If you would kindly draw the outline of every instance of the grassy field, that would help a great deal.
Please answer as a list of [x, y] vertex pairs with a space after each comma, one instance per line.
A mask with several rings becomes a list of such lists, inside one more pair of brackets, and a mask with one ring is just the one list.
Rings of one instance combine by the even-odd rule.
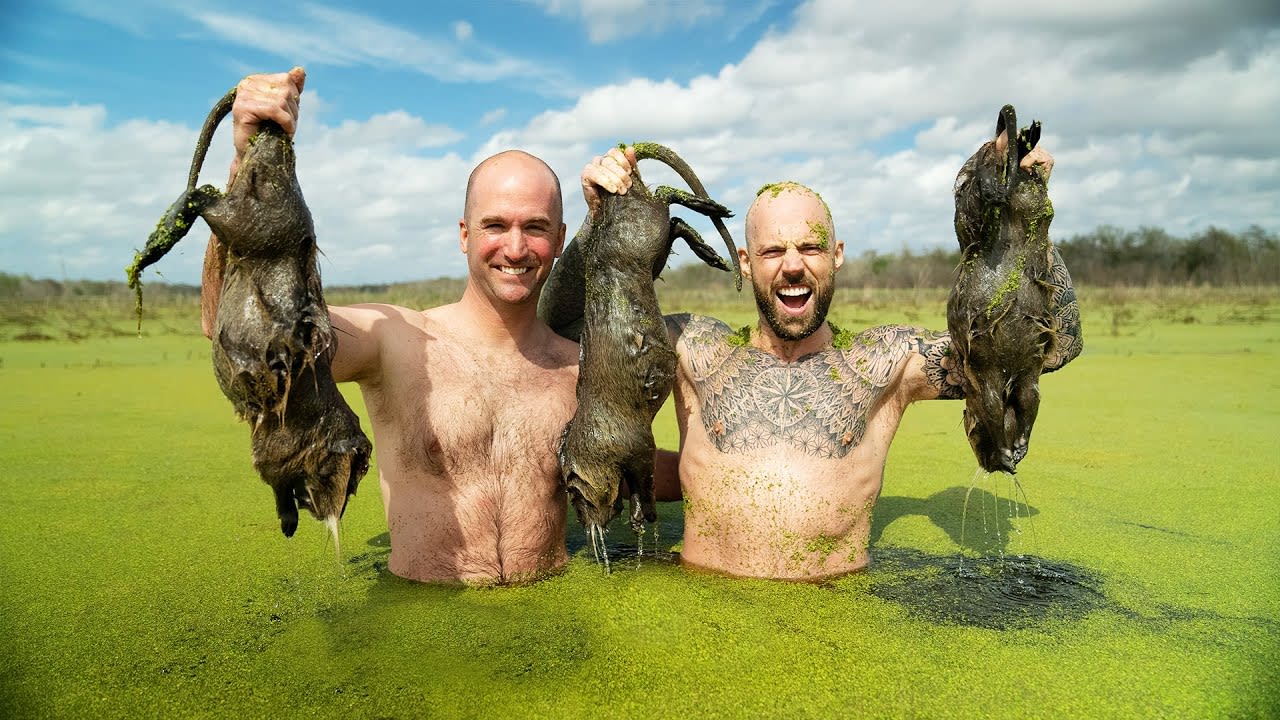
[[[1074, 365], [1043, 380], [1044, 399], [1029, 456], [1018, 475], [1027, 497], [1008, 521], [1010, 489], [991, 479], [978, 486], [968, 511], [965, 546], [1036, 555], [1075, 569], [1087, 582], [1088, 606], [980, 623], [939, 579], [961, 552], [961, 513], [975, 465], [960, 428], [960, 403], [924, 403], [910, 409], [893, 447], [875, 520], [872, 571], [820, 586], [736, 580], [685, 572], [668, 557], [615, 560], [613, 574], [603, 575], [575, 527], [569, 540], [574, 559], [565, 573], [528, 587], [450, 590], [405, 582], [386, 572], [387, 537], [374, 473], [346, 511], [340, 560], [320, 524], [305, 521], [292, 541], [281, 538], [268, 489], [249, 467], [248, 434], [217, 390], [191, 299], [159, 307], [136, 338], [127, 302], [7, 308], [0, 330], [0, 376], [6, 400], [0, 419], [0, 493], [7, 507], [0, 534], [0, 717], [244, 716], [397, 717], [758, 717], [1256, 717], [1280, 715], [1280, 295], [1273, 290], [1084, 290], [1086, 351]], [[831, 319], [849, 328], [894, 321], [943, 328], [942, 291], [840, 292]], [[754, 317], [750, 300], [707, 293], [664, 297], [666, 309], [708, 312], [738, 325]], [[680, 505], [661, 505], [663, 547], [680, 542]], [[660, 445], [675, 446], [675, 424], [665, 412], [656, 426]], [[619, 525], [612, 530], [617, 556], [631, 535]]]

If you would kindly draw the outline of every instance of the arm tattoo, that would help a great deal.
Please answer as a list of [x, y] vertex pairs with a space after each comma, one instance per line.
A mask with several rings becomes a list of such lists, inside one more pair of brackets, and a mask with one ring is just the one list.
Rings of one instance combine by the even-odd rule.
[[888, 326], [873, 328], [851, 337], [835, 329], [837, 344], [788, 363], [750, 345], [750, 328], [733, 331], [721, 321], [692, 315], [685, 326], [678, 350], [692, 377], [707, 437], [724, 453], [746, 452], [784, 444], [815, 457], [840, 458], [861, 443], [869, 415], [900, 371], [902, 363], [911, 352], [923, 352], [926, 341], [915, 328]]
[[953, 366], [956, 360], [952, 352], [950, 332], [937, 332], [921, 330], [914, 339], [916, 343], [915, 349], [924, 359], [924, 373], [927, 384], [938, 392], [938, 399], [963, 399], [964, 393], [959, 368]]
[[1051, 247], [1051, 265], [1047, 281], [1050, 287], [1049, 305], [1053, 315], [1053, 326], [1054, 342], [1045, 359], [1044, 372], [1051, 372], [1060, 368], [1078, 356], [1083, 349], [1079, 308], [1076, 296], [1068, 270], [1056, 247]]

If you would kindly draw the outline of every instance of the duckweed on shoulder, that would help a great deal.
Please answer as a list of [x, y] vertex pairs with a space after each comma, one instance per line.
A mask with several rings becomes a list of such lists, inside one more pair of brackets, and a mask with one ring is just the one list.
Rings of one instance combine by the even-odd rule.
[[853, 344], [854, 335], [851, 331], [838, 327], [836, 324], [828, 322], [833, 334], [832, 343], [833, 348], [840, 350], [848, 350], [852, 348]]
[[734, 332], [729, 334], [726, 338], [726, 343], [733, 347], [742, 347], [750, 344], [751, 334], [751, 326], [745, 325]]

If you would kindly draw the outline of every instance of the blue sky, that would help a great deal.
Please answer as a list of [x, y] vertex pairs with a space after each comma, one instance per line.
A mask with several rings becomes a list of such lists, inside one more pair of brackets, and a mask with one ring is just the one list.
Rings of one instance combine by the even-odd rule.
[[[1039, 117], [1058, 163], [1051, 189], [1057, 211], [1052, 234], [1060, 238], [1106, 223], [1128, 228], [1156, 224], [1181, 235], [1214, 225], [1280, 231], [1280, 148], [1273, 122], [1280, 110], [1280, 12], [1269, 2], [1084, 1], [1008, 13], [1006, 6], [985, 0], [952, 3], [792, 2], [705, 0], [538, 0], [463, 3], [239, 4], [208, 2], [7, 2], [0, 25], [0, 268], [37, 277], [115, 279], [182, 186], [198, 128], [213, 101], [245, 74], [306, 66], [308, 77], [298, 138], [299, 177], [316, 220], [328, 283], [388, 282], [465, 273], [455, 234], [467, 172], [480, 158], [507, 147], [522, 147], [549, 160], [564, 183], [571, 234], [582, 217], [576, 178], [583, 164], [619, 140], [657, 140], [682, 153], [718, 198], [742, 215], [760, 184], [792, 178], [817, 188], [829, 202], [848, 253], [952, 246], [950, 185], [961, 162], [991, 133], [998, 107], [1013, 101], [1024, 121]], [[197, 282], [206, 230], [199, 228], [157, 267], [172, 282]], [[203, 181], [221, 184], [231, 155], [228, 124], [206, 162]], [[642, 165], [649, 182], [675, 182], [670, 174]]]

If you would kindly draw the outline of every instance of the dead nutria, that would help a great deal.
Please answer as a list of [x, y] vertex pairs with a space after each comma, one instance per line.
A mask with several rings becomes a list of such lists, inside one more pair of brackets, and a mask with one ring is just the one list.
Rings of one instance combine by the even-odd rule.
[[[721, 219], [733, 213], [709, 197], [693, 170], [675, 152], [654, 143], [634, 144], [636, 159], [657, 159], [675, 170], [694, 192], [662, 186], [650, 191], [641, 180], [637, 167], [632, 169], [633, 184], [625, 195], [603, 193], [599, 210], [585, 223], [559, 261], [544, 293], [541, 314], [558, 332], [581, 342], [576, 414], [563, 433], [559, 449], [561, 472], [579, 521], [591, 531], [593, 547], [609, 521], [621, 512], [623, 481], [631, 498], [631, 523], [637, 530], [656, 519], [653, 496], [653, 418], [668, 396], [674, 381], [676, 357], [656, 296], [654, 281], [664, 267], [676, 237], [684, 239], [700, 259], [721, 270], [732, 270], [740, 286], [735, 245]], [[673, 202], [710, 217], [725, 241], [731, 261], [723, 260], [686, 222], [669, 214]]]
[[948, 326], [965, 393], [964, 425], [973, 450], [983, 470], [1013, 472], [1026, 454], [1039, 403], [1039, 378], [1056, 343], [1050, 301], [1049, 273], [1055, 254], [1047, 232], [1054, 213], [1047, 191], [1046, 180], [1038, 171], [1020, 168], [1019, 161], [1035, 148], [1042, 129], [1038, 121], [1018, 132], [1015, 109], [1007, 104], [998, 115], [996, 138], [1006, 132], [1007, 148], [1000, 154], [993, 139], [975, 153], [974, 177], [956, 197], [955, 230], [964, 256], [947, 307]]
[[225, 195], [209, 184], [196, 188], [196, 180], [215, 128], [230, 110], [236, 94], [233, 89], [214, 107], [201, 130], [185, 190], [167, 212], [128, 271], [130, 286], [136, 288], [141, 305], [140, 274], [186, 235], [197, 216], [203, 218], [227, 249], [226, 266], [213, 335], [213, 364], [218, 384], [241, 418], [250, 424], [255, 469], [273, 489], [283, 534], [291, 537], [297, 527], [299, 506], [327, 523], [337, 538], [337, 521], [368, 467], [371, 444], [360, 428], [359, 419], [346, 403], [332, 378], [330, 363], [336, 345], [320, 283], [315, 232], [296, 177], [292, 142], [278, 125], [266, 122], [251, 140], [231, 185]]

